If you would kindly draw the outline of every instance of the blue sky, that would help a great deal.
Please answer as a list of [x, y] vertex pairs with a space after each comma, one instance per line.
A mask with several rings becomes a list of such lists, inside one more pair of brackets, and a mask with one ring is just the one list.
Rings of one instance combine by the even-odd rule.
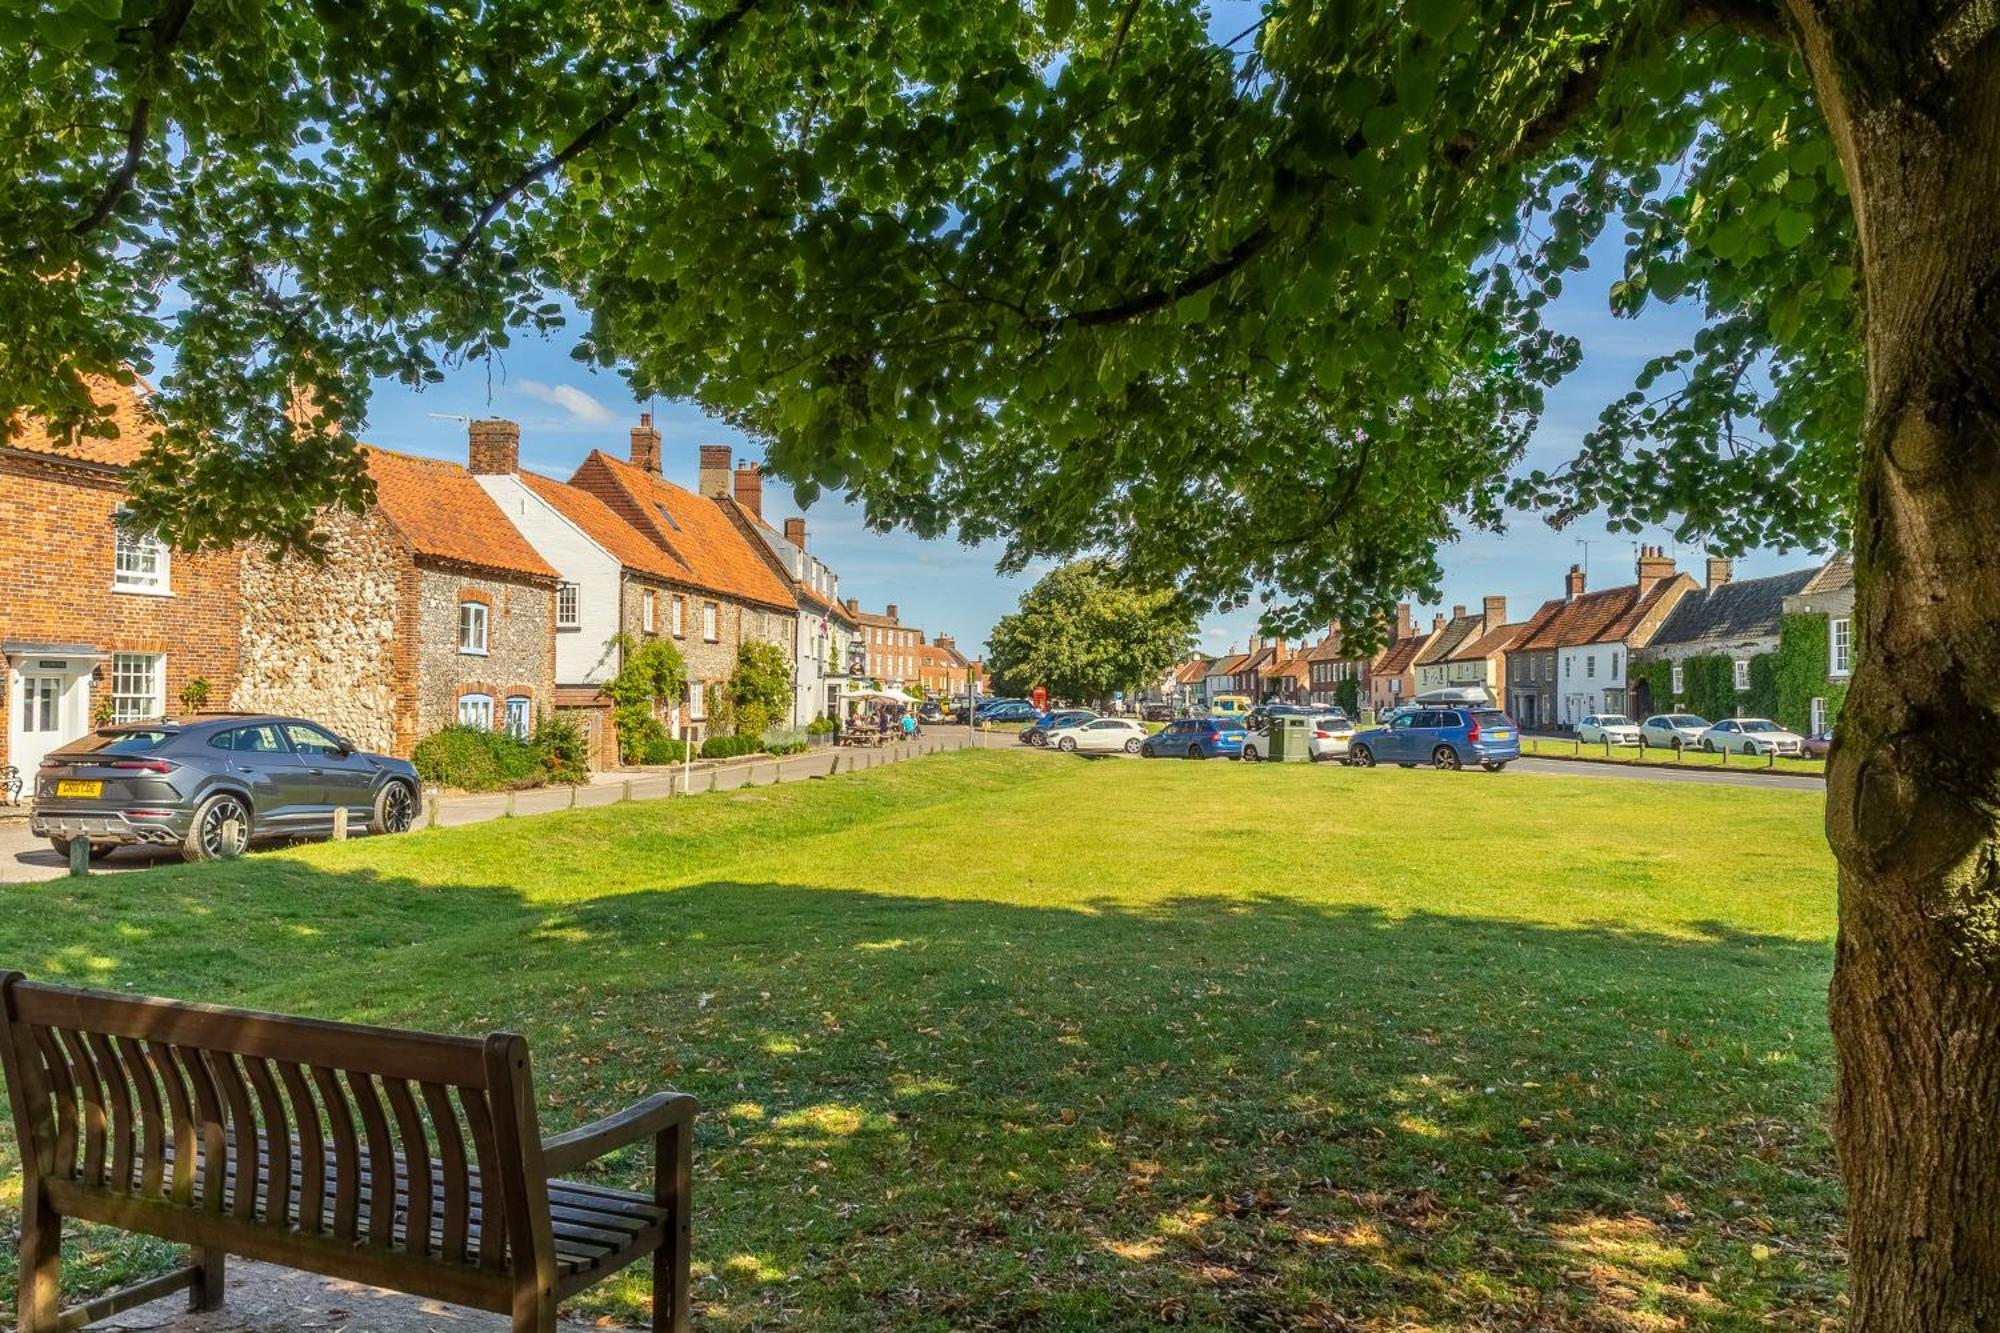
[[[616, 374], [594, 373], [569, 358], [570, 340], [519, 343], [490, 369], [477, 363], [419, 394], [389, 382], [378, 385], [365, 438], [381, 447], [462, 461], [466, 435], [459, 417], [499, 415], [521, 422], [524, 467], [565, 478], [593, 447], [624, 454], [639, 411], [650, 409], [662, 433], [667, 476], [692, 488], [699, 444], [728, 443], [740, 458], [758, 456], [741, 434], [683, 401], [636, 402]], [[839, 573], [843, 591], [873, 610], [894, 602], [905, 621], [979, 651], [994, 621], [1010, 610], [1037, 572], [1006, 578], [994, 572], [998, 549], [867, 531], [856, 509], [825, 496], [805, 512], [810, 547]], [[1419, 608], [1419, 622], [1457, 602], [1475, 608], [1488, 593], [1507, 597], [1510, 619], [1520, 619], [1561, 590], [1564, 571], [1587, 556], [1592, 588], [1629, 581], [1637, 544], [1665, 544], [1699, 578], [1704, 551], [1676, 548], [1666, 532], [1607, 534], [1601, 517], [1582, 521], [1558, 534], [1533, 514], [1514, 515], [1505, 534], [1469, 533], [1444, 550], [1445, 606]], [[1606, 245], [1545, 312], [1554, 325], [1581, 338], [1583, 365], [1553, 394], [1525, 466], [1551, 467], [1568, 458], [1607, 400], [1627, 390], [1641, 361], [1690, 337], [1699, 316], [1693, 308], [1654, 308], [1637, 320], [1614, 319], [1608, 311], [1607, 290], [1619, 270], [1615, 246]], [[1213, 653], [1247, 642], [1256, 617], [1247, 611], [1205, 619], [1200, 644]], [[1811, 565], [1814, 555], [1758, 552], [1736, 562], [1739, 578]], [[782, 484], [766, 488], [765, 511], [772, 521], [800, 512]]]

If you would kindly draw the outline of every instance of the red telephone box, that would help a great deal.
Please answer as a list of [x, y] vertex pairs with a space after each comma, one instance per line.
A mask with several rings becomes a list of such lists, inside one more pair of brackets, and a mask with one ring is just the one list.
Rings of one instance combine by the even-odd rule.
[[1049, 697], [1048, 692], [1045, 686], [1038, 685], [1031, 691], [1031, 698], [1036, 708], [1046, 711]]

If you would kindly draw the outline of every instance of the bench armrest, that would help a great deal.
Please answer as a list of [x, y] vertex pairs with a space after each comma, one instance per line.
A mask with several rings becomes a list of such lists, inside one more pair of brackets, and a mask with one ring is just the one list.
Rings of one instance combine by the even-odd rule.
[[699, 1106], [695, 1097], [684, 1093], [663, 1091], [608, 1117], [542, 1141], [545, 1172], [551, 1176], [563, 1175], [610, 1152], [674, 1127], [691, 1125]]

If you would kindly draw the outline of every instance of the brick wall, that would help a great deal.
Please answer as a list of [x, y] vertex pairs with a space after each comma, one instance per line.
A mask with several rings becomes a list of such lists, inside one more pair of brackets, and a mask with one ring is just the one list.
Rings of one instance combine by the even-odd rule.
[[[503, 724], [505, 697], [520, 694], [534, 699], [533, 719], [538, 722], [555, 704], [554, 588], [419, 564], [414, 571], [415, 735], [416, 741], [459, 720], [459, 697], [472, 692], [492, 696], [495, 728]], [[464, 601], [480, 601], [489, 607], [487, 652], [483, 655], [458, 651], [459, 606]]]
[[274, 563], [257, 551], [245, 555], [242, 569], [244, 669], [230, 704], [237, 709], [294, 714], [320, 721], [365, 749], [407, 756], [415, 738], [415, 720], [409, 706], [414, 678], [413, 644], [398, 636], [406, 581], [415, 575], [405, 549], [376, 512], [362, 517], [335, 511], [320, 515], [317, 527], [328, 548], [325, 563], [293, 558]]
[[[166, 656], [165, 696], [168, 713], [179, 713], [178, 691], [197, 675], [211, 683], [210, 708], [221, 706], [234, 686], [239, 658], [238, 561], [234, 553], [171, 553], [169, 596], [114, 592], [114, 517], [125, 495], [118, 476], [52, 461], [9, 455], [0, 457], [0, 641], [46, 641], [87, 645], [101, 652], [158, 653]], [[0, 663], [0, 764], [7, 763], [13, 673]], [[100, 667], [91, 689], [92, 706], [109, 697], [111, 674], [109, 662]]]

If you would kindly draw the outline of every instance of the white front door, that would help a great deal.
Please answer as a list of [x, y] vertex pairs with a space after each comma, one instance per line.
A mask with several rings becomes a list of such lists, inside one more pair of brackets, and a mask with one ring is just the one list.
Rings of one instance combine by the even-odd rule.
[[30, 786], [45, 754], [84, 735], [89, 725], [90, 661], [25, 657], [17, 660], [9, 674], [9, 732], [8, 763], [19, 769], [25, 786]]

